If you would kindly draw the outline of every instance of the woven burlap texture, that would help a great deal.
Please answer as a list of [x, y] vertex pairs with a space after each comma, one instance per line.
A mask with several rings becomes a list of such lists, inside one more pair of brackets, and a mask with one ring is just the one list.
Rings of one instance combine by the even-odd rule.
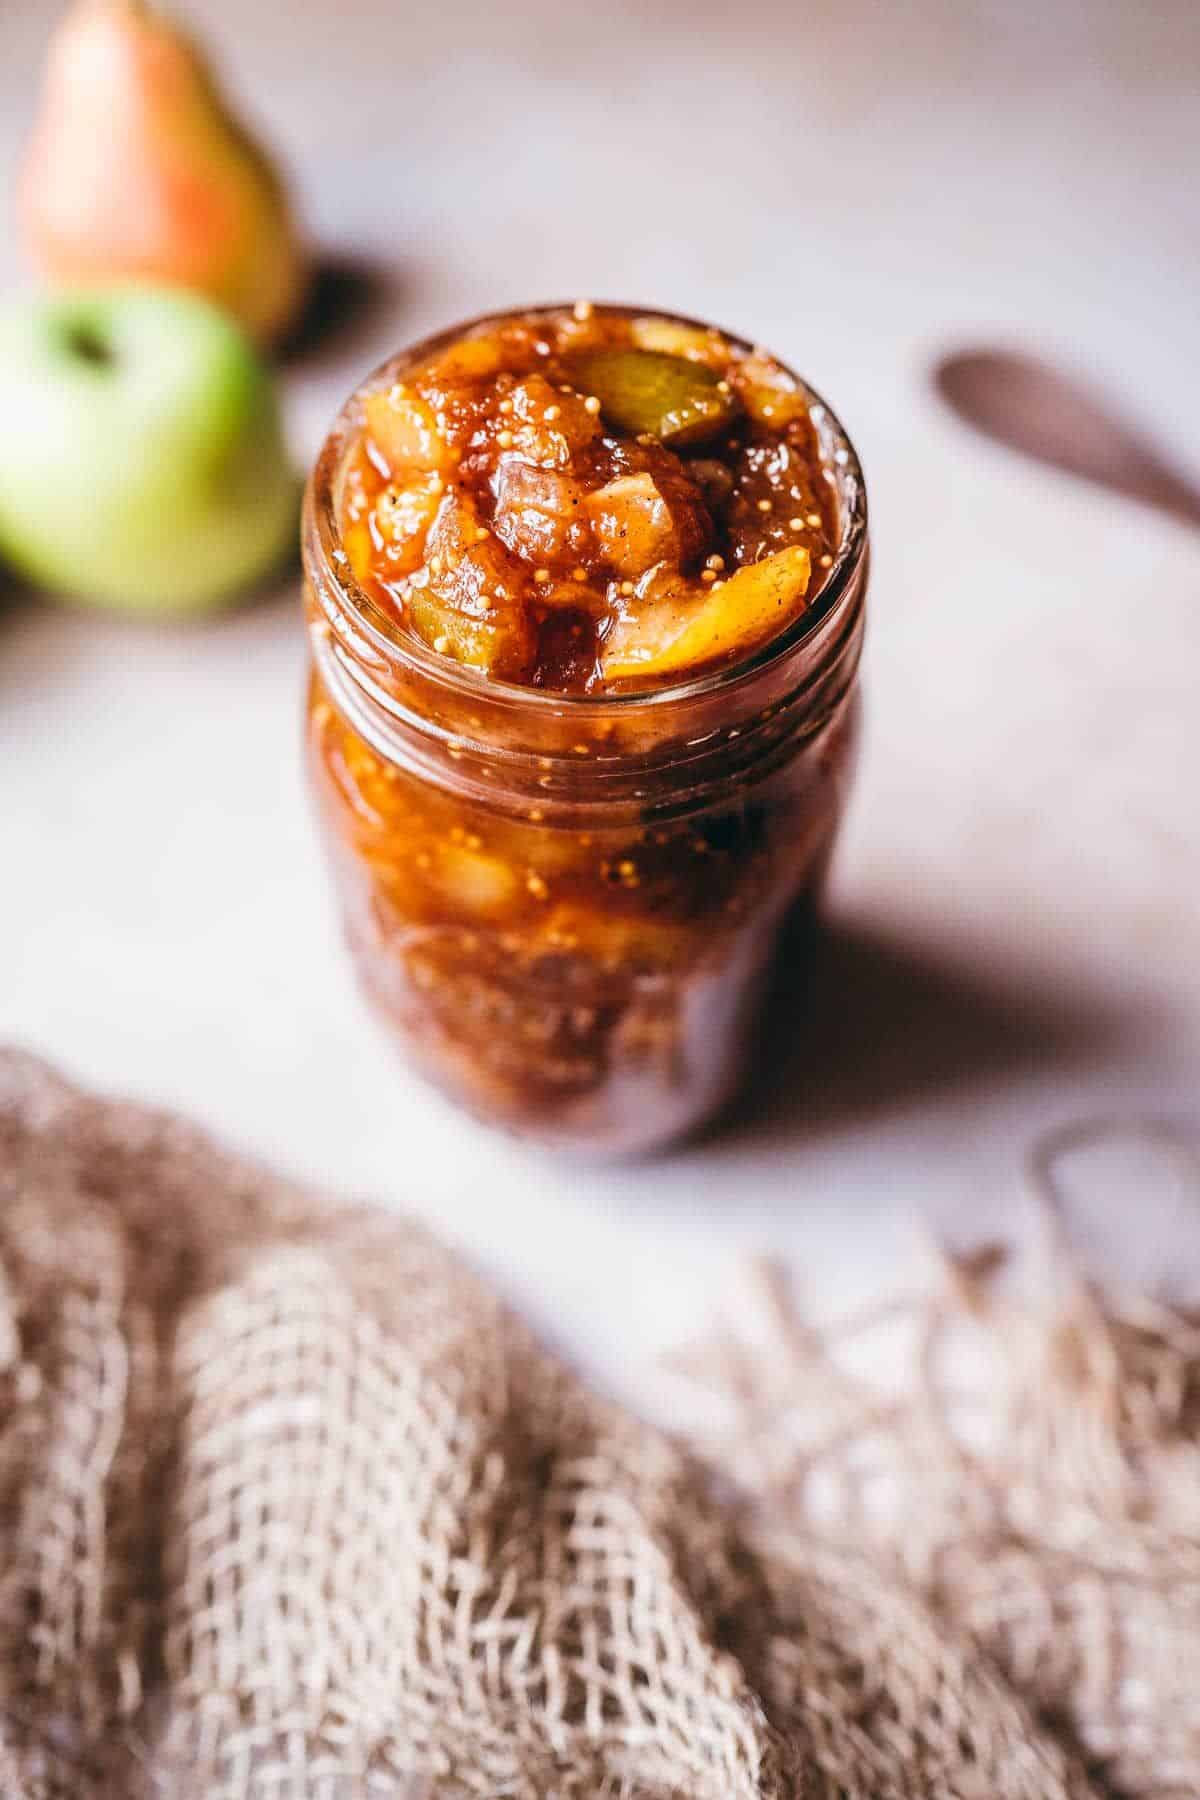
[[[1079, 1800], [1093, 1794], [1069, 1739], [1036, 1718], [1039, 1670], [998, 1671], [993, 1617], [976, 1617], [981, 1572], [974, 1568], [959, 1619], [894, 1559], [775, 1521], [771, 1543], [743, 1524], [744, 1503], [714, 1499], [705, 1469], [662, 1436], [591, 1395], [423, 1228], [390, 1215], [334, 1206], [225, 1154], [180, 1120], [82, 1096], [30, 1057], [0, 1055], [0, 1789], [6, 1799], [349, 1800], [362, 1794], [719, 1800]], [[1048, 1711], [1063, 1719], [1062, 1671], [1053, 1671]]]

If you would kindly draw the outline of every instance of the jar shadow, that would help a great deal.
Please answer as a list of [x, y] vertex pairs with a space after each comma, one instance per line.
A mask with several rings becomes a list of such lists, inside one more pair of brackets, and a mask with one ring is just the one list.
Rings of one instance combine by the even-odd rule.
[[799, 918], [787, 932], [747, 1078], [740, 1095], [704, 1135], [709, 1139], [770, 1141], [863, 1122], [873, 1116], [904, 1109], [989, 1078], [1020, 1078], [1092, 1063], [1124, 1035], [1123, 1013], [1115, 999], [1034, 962], [1014, 966], [1011, 956], [970, 967], [927, 942], [907, 941], [855, 923]]

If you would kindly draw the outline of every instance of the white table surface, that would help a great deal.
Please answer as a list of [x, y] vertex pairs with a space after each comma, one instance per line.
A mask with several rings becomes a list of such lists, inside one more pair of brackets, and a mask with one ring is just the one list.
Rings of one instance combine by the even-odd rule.
[[[86, 1081], [187, 1108], [232, 1140], [343, 1191], [418, 1210], [462, 1243], [606, 1383], [633, 1393], [653, 1352], [693, 1328], [745, 1249], [775, 1247], [824, 1298], [869, 1292], [903, 1265], [922, 1211], [967, 1236], [1004, 1219], [1022, 1146], [1042, 1126], [1112, 1110], [1195, 1118], [1200, 1045], [1200, 536], [973, 441], [930, 396], [927, 367], [939, 349], [974, 341], [1032, 343], [1090, 372], [1196, 467], [1200, 457], [1197, 318], [1200, 14], [1192, 3], [873, 6], [867, 0], [577, 5], [525, 0], [506, 8], [197, 0], [191, 8], [292, 165], [315, 236], [329, 248], [373, 258], [388, 275], [375, 306], [288, 376], [288, 413], [301, 459], [356, 376], [397, 343], [488, 306], [547, 297], [637, 298], [710, 316], [771, 344], [833, 398], [862, 450], [873, 504], [875, 549], [865, 754], [833, 881], [834, 971], [823, 987], [821, 1056], [786, 1060], [738, 1129], [655, 1162], [604, 1169], [553, 1161], [474, 1126], [407, 1077], [354, 993], [310, 825], [297, 754], [303, 650], [294, 591], [202, 629], [137, 630], [10, 596], [0, 606], [0, 1035], [40, 1049]], [[7, 0], [0, 15], [0, 151], [13, 168], [52, 6]], [[1129, 1192], [1128, 1234], [1138, 1236], [1140, 1195]]]

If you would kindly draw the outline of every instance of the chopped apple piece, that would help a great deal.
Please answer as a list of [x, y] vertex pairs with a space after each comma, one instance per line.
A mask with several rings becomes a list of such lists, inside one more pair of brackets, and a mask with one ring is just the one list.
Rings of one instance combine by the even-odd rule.
[[378, 454], [382, 457], [393, 480], [401, 481], [412, 476], [447, 472], [451, 466], [449, 448], [439, 434], [434, 413], [424, 401], [398, 384], [388, 391], [368, 393], [363, 402], [369, 436]]
[[368, 521], [364, 519], [347, 524], [343, 531], [343, 542], [353, 573], [359, 582], [369, 581], [373, 575], [376, 553]]
[[434, 865], [437, 884], [465, 911], [474, 915], [498, 914], [511, 904], [518, 891], [517, 875], [508, 862], [477, 849], [453, 842], [443, 842], [438, 846]]
[[739, 569], [722, 584], [707, 588], [677, 584], [656, 595], [645, 595], [635, 611], [618, 621], [601, 652], [602, 671], [607, 681], [673, 673], [749, 650], [776, 634], [802, 611], [811, 573], [809, 550], [793, 545], [761, 561]]
[[451, 487], [441, 500], [426, 545], [430, 587], [463, 612], [476, 616], [516, 596], [521, 578], [521, 568], [489, 529], [482, 524], [476, 505], [463, 487]]
[[503, 545], [530, 564], [553, 567], [577, 564], [591, 549], [591, 530], [583, 502], [585, 491], [582, 481], [557, 470], [530, 463], [513, 453], [500, 458], [491, 483], [497, 501], [492, 526]]
[[550, 468], [565, 468], [575, 453], [593, 442], [600, 434], [600, 422], [587, 408], [583, 397], [558, 390], [541, 375], [532, 374], [514, 384], [509, 394], [514, 424], [515, 448], [529, 462]]
[[385, 489], [376, 503], [370, 521], [371, 540], [381, 561], [380, 574], [389, 579], [413, 573], [423, 562], [426, 535], [436, 514], [443, 490], [443, 481], [439, 475], [433, 475], [403, 487], [392, 486]]
[[591, 522], [595, 545], [617, 576], [637, 578], [661, 561], [668, 560], [680, 568], [699, 559], [712, 541], [712, 521], [702, 495], [689, 470], [672, 455], [658, 450], [645, 452], [646, 465], [618, 477], [585, 497], [585, 510]]
[[688, 358], [649, 350], [581, 351], [564, 360], [575, 383], [599, 400], [602, 415], [622, 432], [651, 435], [672, 448], [700, 443], [717, 435], [735, 417], [739, 405], [728, 384], [721, 382], [716, 370]]
[[729, 359], [729, 347], [718, 331], [662, 317], [644, 316], [631, 321], [630, 331], [634, 344], [640, 349], [659, 352], [693, 361], [712, 362], [723, 366]]
[[642, 969], [670, 966], [687, 953], [689, 941], [694, 941], [690, 923], [657, 918], [644, 906], [632, 915], [566, 901], [541, 914], [537, 938], [550, 949], [580, 950], [611, 968]]

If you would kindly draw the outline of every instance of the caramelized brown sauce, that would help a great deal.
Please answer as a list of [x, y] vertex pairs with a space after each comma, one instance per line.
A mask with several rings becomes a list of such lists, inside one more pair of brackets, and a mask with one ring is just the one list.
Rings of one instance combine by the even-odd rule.
[[782, 365], [709, 329], [664, 318], [584, 305], [547, 314], [514, 314], [454, 340], [363, 396], [363, 432], [346, 461], [338, 497], [343, 537], [356, 577], [376, 603], [436, 651], [505, 681], [571, 693], [667, 684], [750, 653], [810, 606], [837, 548], [837, 509], [804, 393]]

